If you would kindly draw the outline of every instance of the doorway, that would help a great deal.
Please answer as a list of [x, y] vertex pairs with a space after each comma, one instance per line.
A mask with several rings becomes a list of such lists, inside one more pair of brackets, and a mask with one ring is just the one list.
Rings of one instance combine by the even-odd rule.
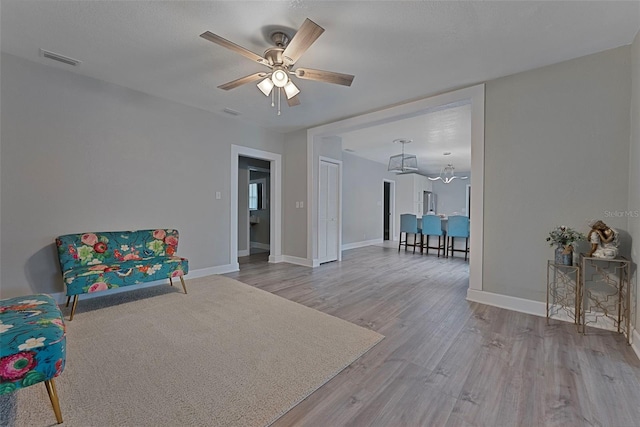
[[395, 182], [390, 180], [384, 179], [383, 182], [383, 209], [382, 213], [383, 217], [383, 241], [391, 240], [395, 240], [395, 236], [393, 235], [395, 211]]
[[409, 117], [415, 117], [433, 111], [451, 106], [469, 104], [471, 109], [471, 126], [470, 130], [471, 140], [471, 204], [469, 211], [477, 226], [470, 227], [469, 284], [468, 294], [477, 291], [482, 291], [483, 266], [484, 200], [484, 110], [485, 88], [483, 84], [469, 87], [390, 107], [386, 109], [365, 114], [316, 127], [307, 130], [308, 198], [308, 219], [307, 224], [308, 246], [308, 255], [313, 266], [317, 266], [317, 253], [318, 231], [317, 223], [318, 201], [317, 187], [313, 184], [317, 182], [317, 173], [314, 164], [326, 142], [341, 141], [340, 134], [373, 126], [382, 123], [388, 123]]
[[[282, 186], [281, 182], [282, 172], [282, 156], [279, 154], [236, 145], [232, 145], [231, 150], [230, 209], [230, 231], [229, 266], [230, 270], [238, 270], [240, 265], [238, 261], [239, 247], [250, 253], [251, 249], [251, 239], [249, 205], [249, 183], [251, 175], [248, 166], [245, 173], [240, 171], [240, 157], [263, 161], [262, 165], [268, 165], [269, 175], [261, 177], [268, 183], [269, 190], [267, 203], [262, 210], [268, 211], [268, 219], [264, 220], [269, 224], [268, 259], [266, 254], [265, 256], [268, 261], [274, 263], [282, 261], [281, 239], [281, 214]], [[246, 197], [240, 195], [240, 182], [242, 178], [246, 184]], [[244, 209], [239, 209], [242, 200], [246, 206], [246, 220], [240, 218]], [[258, 185], [254, 188], [258, 192]], [[261, 247], [266, 248], [266, 243]]]
[[270, 251], [270, 210], [271, 200], [270, 172], [271, 166], [269, 161], [240, 155], [238, 163], [238, 257], [253, 256], [252, 262], [259, 260], [267, 262]]

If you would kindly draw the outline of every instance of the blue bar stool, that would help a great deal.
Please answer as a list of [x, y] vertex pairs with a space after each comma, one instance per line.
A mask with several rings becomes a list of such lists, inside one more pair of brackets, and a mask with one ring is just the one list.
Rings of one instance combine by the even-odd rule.
[[[417, 217], [412, 214], [400, 214], [400, 229], [399, 246], [398, 251], [400, 251], [401, 246], [404, 244], [406, 250], [408, 246], [413, 246], [413, 253], [415, 253], [416, 246], [421, 247], [422, 236], [422, 231], [418, 228], [417, 223]], [[408, 243], [408, 237], [409, 233], [415, 235], [413, 244]], [[402, 237], [403, 232], [405, 235], [405, 239], [403, 242]], [[420, 235], [420, 243], [418, 240], [418, 235]]]
[[[440, 252], [442, 249], [443, 255], [446, 255], [446, 234], [442, 228], [442, 221], [440, 217], [433, 215], [423, 215], [422, 220], [422, 242], [421, 250], [425, 248], [428, 255], [428, 249], [437, 249], [438, 258], [440, 256]], [[429, 246], [429, 236], [438, 236], [438, 246]]]
[[[469, 237], [470, 235], [469, 218], [465, 216], [449, 216], [447, 226], [447, 256], [451, 253], [452, 257], [454, 252], [465, 252], [465, 261], [467, 261], [469, 252]], [[455, 238], [465, 238], [465, 249], [455, 249]]]

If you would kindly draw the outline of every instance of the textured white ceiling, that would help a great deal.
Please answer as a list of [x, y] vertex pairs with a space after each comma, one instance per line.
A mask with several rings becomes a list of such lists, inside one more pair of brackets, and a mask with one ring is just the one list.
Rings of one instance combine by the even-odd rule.
[[[457, 171], [470, 171], [471, 165], [471, 104], [467, 104], [438, 110], [422, 115], [340, 134], [344, 149], [355, 155], [384, 164], [388, 164], [389, 157], [401, 153], [403, 146], [392, 142], [396, 139], [412, 139], [411, 143], [405, 145], [405, 153], [417, 155], [419, 172], [423, 174], [438, 173], [442, 167], [449, 163], [453, 164]], [[444, 152], [451, 152], [446, 157]]]
[[[554, 2], [362, 1], [175, 1], [48, 1], [2, 0], [0, 11], [0, 38], [2, 51], [35, 61], [62, 68], [220, 114], [225, 107], [242, 112], [235, 120], [246, 121], [281, 132], [305, 128], [372, 111], [388, 106], [630, 43], [640, 27], [640, 2]], [[206, 29], [260, 54], [269, 46], [264, 35], [276, 26], [297, 29], [307, 16], [327, 30], [298, 62], [298, 66], [348, 73], [356, 76], [351, 88], [297, 79], [302, 105], [293, 108], [285, 107], [282, 116], [277, 116], [267, 100], [252, 83], [225, 93], [215, 86], [262, 69], [244, 57], [198, 37]], [[83, 61], [81, 67], [73, 68], [38, 57], [40, 47]]]

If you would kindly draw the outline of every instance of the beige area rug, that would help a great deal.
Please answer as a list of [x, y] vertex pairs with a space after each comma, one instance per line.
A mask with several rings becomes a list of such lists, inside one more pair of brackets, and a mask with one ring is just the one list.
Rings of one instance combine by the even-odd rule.
[[[80, 301], [74, 321], [67, 323], [67, 367], [56, 381], [65, 426], [264, 426], [270, 424], [366, 352], [384, 337], [380, 334], [222, 276], [209, 276], [187, 281], [188, 295], [180, 294], [180, 287], [160, 286]], [[2, 425], [43, 426], [56, 424], [44, 384], [38, 384], [10, 395], [0, 396], [0, 421]]]

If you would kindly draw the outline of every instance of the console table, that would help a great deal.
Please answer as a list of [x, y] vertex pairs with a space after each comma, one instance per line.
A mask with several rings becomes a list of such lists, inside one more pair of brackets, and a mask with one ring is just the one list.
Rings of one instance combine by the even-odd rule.
[[587, 324], [597, 324], [601, 327], [623, 333], [627, 335], [627, 343], [630, 344], [631, 337], [630, 320], [631, 303], [630, 298], [631, 291], [630, 280], [631, 261], [623, 257], [618, 257], [614, 259], [608, 259], [586, 256], [586, 254], [580, 254], [580, 261], [581, 279], [578, 293], [581, 307], [579, 313], [582, 319], [582, 330], [584, 335]]

